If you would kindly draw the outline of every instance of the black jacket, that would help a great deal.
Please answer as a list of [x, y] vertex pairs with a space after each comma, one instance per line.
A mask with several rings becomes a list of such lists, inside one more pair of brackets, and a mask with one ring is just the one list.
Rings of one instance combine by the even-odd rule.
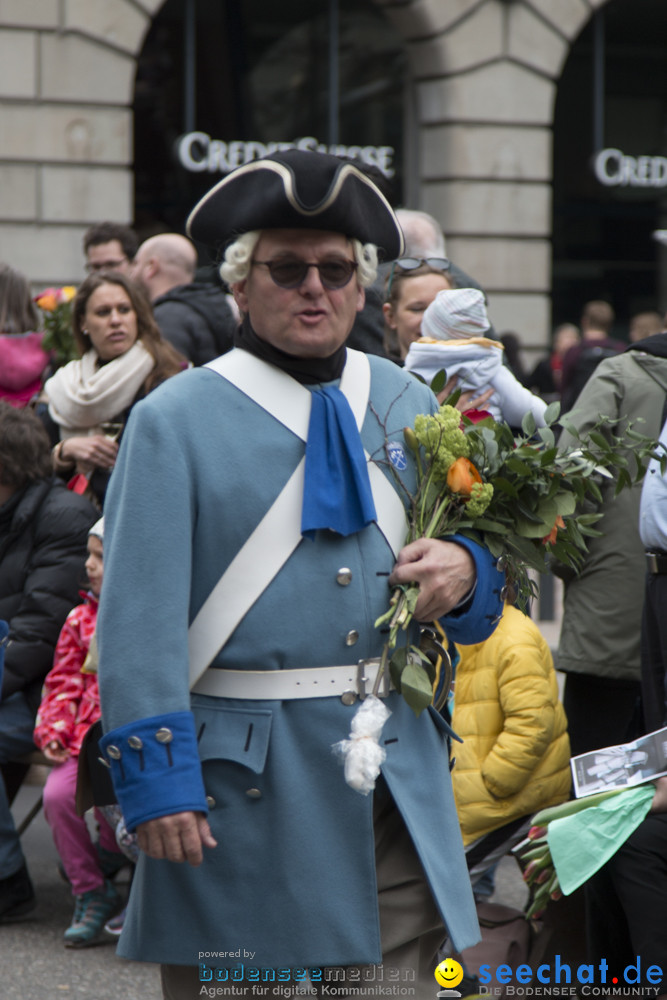
[[153, 302], [154, 315], [163, 337], [196, 366], [203, 365], [231, 349], [237, 324], [223, 289], [219, 286], [211, 283], [194, 282], [173, 288]]
[[54, 649], [67, 614], [80, 601], [79, 591], [86, 578], [84, 569], [88, 532], [100, 515], [85, 498], [67, 490], [63, 482], [55, 478], [28, 484], [0, 508], [0, 618], [8, 622], [10, 628], [2, 687], [2, 700], [22, 689], [37, 708], [43, 680], [52, 665]]

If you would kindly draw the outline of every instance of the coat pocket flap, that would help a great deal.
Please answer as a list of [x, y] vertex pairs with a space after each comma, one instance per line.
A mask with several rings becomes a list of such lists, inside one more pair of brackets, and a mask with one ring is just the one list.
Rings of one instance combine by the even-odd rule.
[[268, 750], [272, 718], [272, 712], [268, 710], [251, 710], [209, 706], [193, 705], [200, 758], [202, 761], [220, 759], [233, 761], [247, 767], [258, 774], [263, 771]]

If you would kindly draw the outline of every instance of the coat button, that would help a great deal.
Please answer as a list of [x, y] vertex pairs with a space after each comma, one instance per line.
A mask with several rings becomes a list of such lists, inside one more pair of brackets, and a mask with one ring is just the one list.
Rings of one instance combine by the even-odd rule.
[[262, 793], [260, 789], [256, 788], [250, 788], [245, 791], [247, 796], [254, 799], [258, 799], [262, 797]]
[[170, 743], [173, 739], [173, 734], [171, 730], [165, 727], [158, 730], [155, 734], [155, 737], [157, 741], [163, 744]]
[[109, 745], [106, 751], [109, 757], [115, 760], [121, 759], [122, 754], [120, 748], [115, 745]]
[[140, 737], [133, 735], [128, 738], [128, 743], [129, 747], [137, 751], [143, 749], [143, 742]]
[[212, 796], [208, 795], [206, 797], [206, 802], [210, 810], [216, 807], [216, 801]]
[[350, 690], [344, 692], [341, 696], [341, 700], [344, 705], [349, 706], [353, 705], [357, 701], [357, 696], [356, 691]]
[[353, 630], [348, 631], [345, 637], [345, 645], [352, 646], [356, 644], [359, 638], [359, 632], [355, 629], [351, 629]]
[[341, 567], [337, 572], [336, 577], [336, 581], [339, 585], [344, 586], [348, 586], [352, 579], [352, 571], [346, 567]]

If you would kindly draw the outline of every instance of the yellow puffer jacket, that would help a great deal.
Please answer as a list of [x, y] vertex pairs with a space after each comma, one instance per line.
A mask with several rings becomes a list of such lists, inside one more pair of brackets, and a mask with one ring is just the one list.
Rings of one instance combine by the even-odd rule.
[[492, 636], [483, 643], [457, 647], [461, 658], [455, 672], [453, 730], [464, 740], [463, 744], [452, 744], [456, 760], [452, 775], [455, 794], [464, 843], [468, 844], [514, 819], [566, 800], [569, 796], [571, 779], [569, 763], [570, 751], [566, 717], [559, 699], [552, 657], [546, 642], [532, 620], [512, 606], [506, 606], [501, 621]]

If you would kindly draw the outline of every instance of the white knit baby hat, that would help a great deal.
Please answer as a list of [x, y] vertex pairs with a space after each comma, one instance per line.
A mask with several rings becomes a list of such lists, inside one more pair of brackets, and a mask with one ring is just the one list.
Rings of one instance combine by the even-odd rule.
[[476, 336], [483, 336], [488, 333], [490, 327], [483, 294], [478, 288], [461, 288], [459, 289], [445, 289], [440, 291], [424, 313], [421, 326], [421, 336], [442, 340], [457, 338], [463, 339]]

